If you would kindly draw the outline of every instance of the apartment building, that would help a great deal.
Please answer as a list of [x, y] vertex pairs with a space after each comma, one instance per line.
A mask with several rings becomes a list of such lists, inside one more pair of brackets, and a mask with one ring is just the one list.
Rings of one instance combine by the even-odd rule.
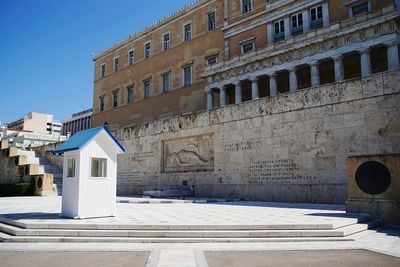
[[114, 129], [133, 124], [235, 104], [263, 97], [268, 97], [356, 77], [366, 77], [375, 73], [399, 68], [399, 32], [399, 0], [387, 0], [212, 0], [208, 1], [200, 0], [192, 4], [118, 43], [93, 57], [95, 68], [93, 103], [93, 126], [106, 123]]
[[61, 135], [61, 130], [62, 124], [58, 121], [53, 120], [53, 115], [35, 112], [30, 112], [22, 118], [13, 121], [6, 124], [8, 130], [24, 131], [36, 133], [48, 134], [57, 135]]

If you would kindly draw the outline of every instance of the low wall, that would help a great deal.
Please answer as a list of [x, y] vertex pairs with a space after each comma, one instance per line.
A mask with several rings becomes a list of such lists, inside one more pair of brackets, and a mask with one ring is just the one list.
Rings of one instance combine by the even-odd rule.
[[346, 158], [351, 155], [389, 153], [400, 152], [400, 94], [400, 71], [378, 73], [365, 79], [355, 79], [247, 102], [209, 111], [157, 121], [116, 130], [114, 133], [126, 149], [126, 153], [118, 157], [118, 194], [141, 194], [145, 185], [179, 185], [186, 184], [193, 187], [196, 195], [212, 197], [239, 198], [255, 200], [330, 203], [344, 203], [347, 197], [346, 166]]

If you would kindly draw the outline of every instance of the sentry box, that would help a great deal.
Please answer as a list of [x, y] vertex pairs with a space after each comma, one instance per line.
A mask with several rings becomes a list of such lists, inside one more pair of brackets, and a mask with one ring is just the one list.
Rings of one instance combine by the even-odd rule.
[[104, 126], [102, 126], [76, 133], [52, 152], [64, 154], [63, 166], [62, 209], [62, 216], [77, 219], [115, 216], [116, 204], [116, 189], [117, 155], [125, 152], [124, 148]]

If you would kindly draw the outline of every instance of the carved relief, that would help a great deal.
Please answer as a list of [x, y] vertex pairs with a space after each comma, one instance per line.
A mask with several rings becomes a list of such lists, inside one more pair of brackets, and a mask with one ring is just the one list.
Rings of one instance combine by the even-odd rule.
[[214, 171], [214, 137], [212, 133], [206, 134], [181, 138], [172, 140], [163, 141], [163, 172], [189, 172], [210, 171]]

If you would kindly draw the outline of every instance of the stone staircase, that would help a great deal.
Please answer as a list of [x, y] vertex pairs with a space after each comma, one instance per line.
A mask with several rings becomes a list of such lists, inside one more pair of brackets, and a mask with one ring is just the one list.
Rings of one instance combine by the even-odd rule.
[[30, 182], [33, 177], [36, 182], [39, 178], [42, 181], [50, 181], [53, 185], [51, 190], [35, 190], [35, 194], [44, 196], [51, 195], [61, 195], [62, 191], [62, 170], [58, 167], [54, 165], [47, 159], [42, 156], [37, 152], [29, 150], [24, 150], [21, 148], [10, 146], [6, 140], [2, 140], [0, 146], [0, 152], [4, 153], [7, 157], [14, 160], [15, 164], [15, 168], [19, 169], [20, 173], [23, 173], [23, 178], [21, 179], [25, 182]]
[[5, 242], [50, 242], [55, 243], [59, 242], [84, 243], [88, 242], [107, 243], [212, 243], [219, 242], [230, 243], [253, 242], [291, 242], [334, 241], [354, 241], [356, 234], [360, 234], [367, 229], [379, 226], [380, 222], [372, 221], [367, 214], [356, 222], [336, 227], [331, 224], [265, 225], [130, 225], [112, 224], [106, 225], [74, 223], [26, 223], [6, 218], [0, 218], [0, 241]]

